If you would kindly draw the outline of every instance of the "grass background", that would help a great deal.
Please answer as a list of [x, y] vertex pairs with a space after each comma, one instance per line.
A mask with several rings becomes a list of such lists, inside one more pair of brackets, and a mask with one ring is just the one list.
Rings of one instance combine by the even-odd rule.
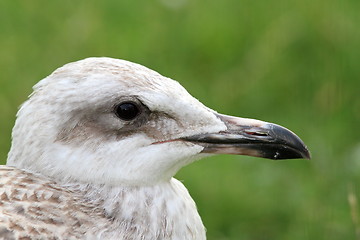
[[294, 131], [305, 141], [312, 153], [313, 160], [272, 161], [241, 156], [218, 156], [202, 160], [183, 169], [177, 175], [185, 184], [196, 201], [208, 231], [208, 239], [295, 240], [313, 239], [319, 240], [360, 239], [360, 229], [357, 206], [360, 195], [360, 133], [359, 129], [360, 115], [360, 2], [353, 0], [222, 0], [141, 0], [127, 1], [115, 0], [93, 1], [27, 1], [14, 0], [0, 2], [0, 157], [4, 163], [10, 144], [10, 135], [17, 109], [31, 91], [31, 86], [63, 64], [90, 56], [107, 56], [125, 59], [142, 64], [178, 81], [206, 105], [222, 113], [265, 120], [283, 125]]

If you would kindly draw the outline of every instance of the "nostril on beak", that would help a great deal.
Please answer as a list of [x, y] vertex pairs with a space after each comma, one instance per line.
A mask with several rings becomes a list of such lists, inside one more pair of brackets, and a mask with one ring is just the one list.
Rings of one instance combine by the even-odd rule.
[[269, 135], [268, 134], [267, 132], [255, 130], [248, 129], [244, 131], [246, 134], [256, 136], [261, 136], [259, 137], [264, 136], [264, 137]]

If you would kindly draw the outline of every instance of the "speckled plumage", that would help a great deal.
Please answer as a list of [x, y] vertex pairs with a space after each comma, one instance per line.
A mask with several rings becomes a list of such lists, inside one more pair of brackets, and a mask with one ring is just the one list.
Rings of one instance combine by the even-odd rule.
[[[186, 209], [189, 208], [196, 212], [196, 208], [187, 191], [180, 182], [174, 179], [167, 183], [152, 187], [126, 187], [110, 188], [103, 185], [94, 186], [74, 184], [63, 186], [45, 177], [12, 167], [2, 166], [0, 170], [0, 239], [118, 239], [122, 240], [141, 239], [147, 240], [156, 239], [184, 239], [187, 235], [194, 239], [201, 234], [202, 225], [197, 229], [192, 226], [193, 221], [201, 221], [198, 214], [188, 215]], [[184, 226], [179, 225], [178, 222], [183, 222]], [[165, 189], [171, 190], [164, 194]], [[181, 231], [183, 226], [185, 232]]]
[[[109, 225], [106, 221], [104, 213], [89, 203], [84, 203], [80, 194], [61, 187], [53, 181], [39, 175], [35, 175], [25, 171], [10, 167], [2, 166], [0, 169], [0, 237], [6, 239], [81, 239], [87, 232], [86, 226], [92, 225], [102, 226]], [[93, 216], [90, 219], [89, 215]]]

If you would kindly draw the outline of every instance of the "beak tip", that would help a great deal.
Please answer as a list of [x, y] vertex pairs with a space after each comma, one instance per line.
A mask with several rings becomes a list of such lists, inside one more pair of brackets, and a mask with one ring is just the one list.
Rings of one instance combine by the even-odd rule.
[[275, 154], [272, 159], [311, 159], [311, 154], [307, 147], [304, 143], [296, 134], [289, 130], [277, 124], [268, 123], [263, 127], [269, 130], [270, 135], [274, 137], [275, 142], [277, 142], [281, 148], [276, 151], [277, 155]]
[[307, 147], [306, 146], [306, 151], [304, 153], [304, 159], [311, 160], [311, 154]]
[[280, 147], [276, 145], [265, 145], [266, 148], [264, 150], [260, 151], [260, 157], [266, 158], [274, 160], [278, 160], [297, 159], [309, 159], [311, 158], [310, 153], [307, 149], [297, 149], [286, 146], [282, 146]]

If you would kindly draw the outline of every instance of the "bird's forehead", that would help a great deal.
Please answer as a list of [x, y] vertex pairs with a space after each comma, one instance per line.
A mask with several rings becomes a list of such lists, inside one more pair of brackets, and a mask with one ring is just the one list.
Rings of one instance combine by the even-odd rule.
[[138, 96], [139, 99], [154, 105], [154, 107], [159, 105], [160, 103], [179, 100], [186, 101], [193, 101], [192, 97], [188, 93], [178, 82], [163, 76], [156, 72], [141, 65], [122, 60], [106, 58], [89, 58], [73, 63], [67, 64], [53, 72], [50, 76], [40, 82], [35, 87], [35, 91], [45, 90], [44, 92], [54, 95], [56, 91], [62, 94], [57, 94], [57, 100], [60, 95], [69, 102], [72, 96], [76, 96], [76, 100], [81, 97], [85, 98], [89, 101], [93, 100], [97, 102], [101, 98], [118, 98], [124, 96]]
[[79, 89], [80, 92], [84, 88], [92, 88], [95, 90], [101, 90], [103, 89], [109, 91], [109, 88], [115, 91], [121, 90], [124, 91], [139, 91], [154, 90], [166, 92], [170, 90], [174, 91], [179, 88], [182, 88], [177, 82], [163, 76], [156, 72], [141, 65], [123, 60], [104, 58], [87, 58], [89, 59], [82, 60], [64, 65], [53, 72], [50, 76], [38, 83], [35, 87], [35, 89], [50, 87], [60, 89], [67, 88], [70, 90]]

